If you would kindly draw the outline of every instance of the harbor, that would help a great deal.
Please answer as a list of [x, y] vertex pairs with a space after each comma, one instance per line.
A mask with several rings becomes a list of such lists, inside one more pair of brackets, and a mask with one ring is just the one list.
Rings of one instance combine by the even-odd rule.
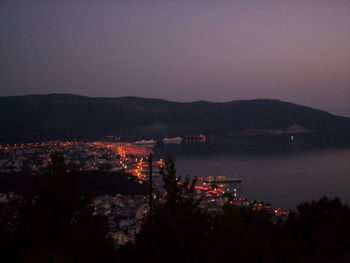
[[[267, 202], [260, 202], [256, 200], [251, 201], [244, 197], [240, 196], [237, 189], [238, 185], [242, 183], [243, 179], [236, 176], [229, 176], [222, 175], [218, 176], [198, 177], [197, 176], [195, 188], [197, 198], [203, 198], [204, 201], [209, 202], [218, 202], [223, 205], [222, 200], [230, 200], [231, 204], [242, 206], [252, 206], [252, 209], [257, 210], [265, 209], [277, 215], [288, 215], [289, 211], [281, 208], [274, 208]], [[111, 142], [95, 142], [94, 144], [116, 150], [120, 156], [120, 165], [124, 170], [137, 178], [141, 184], [150, 181], [150, 164], [149, 159], [150, 155], [154, 153], [152, 149], [144, 145], [140, 145], [123, 142], [109, 143]], [[152, 177], [154, 186], [157, 191], [162, 191], [162, 179], [160, 175], [160, 171], [165, 164], [163, 158], [152, 161]]]

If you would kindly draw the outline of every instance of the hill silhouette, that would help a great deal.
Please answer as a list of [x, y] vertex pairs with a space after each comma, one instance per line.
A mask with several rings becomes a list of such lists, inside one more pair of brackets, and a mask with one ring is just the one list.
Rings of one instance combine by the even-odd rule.
[[35, 95], [0, 97], [0, 138], [1, 142], [12, 141], [36, 141], [58, 139], [82, 139], [87, 138], [92, 139], [112, 135], [132, 137], [156, 137], [173, 136], [197, 133], [203, 133], [219, 135], [253, 135], [272, 132], [278, 134], [290, 131], [294, 133], [299, 127], [302, 132], [310, 132], [346, 136], [350, 136], [350, 118], [333, 115], [327, 112], [291, 103], [275, 100], [260, 99], [235, 101], [222, 103], [217, 103], [202, 101], [184, 103], [163, 100], [132, 97], [108, 98], [94, 97], [87, 97], [69, 94], [51, 94], [49, 95]]

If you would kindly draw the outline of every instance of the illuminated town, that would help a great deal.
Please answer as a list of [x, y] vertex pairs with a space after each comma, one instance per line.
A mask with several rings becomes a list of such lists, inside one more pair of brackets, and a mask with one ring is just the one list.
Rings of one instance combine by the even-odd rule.
[[[52, 152], [62, 152], [68, 169], [74, 169], [78, 171], [97, 171], [116, 172], [123, 171], [137, 178], [140, 185], [149, 180], [149, 155], [153, 153], [152, 149], [143, 145], [138, 145], [128, 142], [107, 142], [103, 141], [93, 142], [54, 141], [52, 142], [31, 143], [8, 145], [0, 145], [0, 174], [28, 172], [34, 174], [45, 171], [49, 162], [49, 157]], [[247, 205], [252, 204], [247, 199], [238, 197], [236, 183], [234, 184], [219, 180], [222, 176], [215, 178], [197, 178], [197, 182], [195, 188], [198, 196], [211, 203], [222, 203], [222, 199], [229, 195], [233, 197], [230, 203], [238, 205]], [[155, 185], [158, 191], [161, 191], [161, 182], [159, 172], [164, 164], [163, 158], [152, 162]], [[254, 202], [254, 209], [268, 209], [279, 215], [289, 213], [278, 208], [273, 210], [270, 206], [263, 206], [258, 202]], [[202, 141], [205, 141], [205, 137], [201, 135], [197, 137]]]
[[[152, 149], [144, 145], [140, 145], [129, 142], [107, 142], [103, 141], [93, 142], [58, 141], [7, 145], [0, 145], [0, 174], [22, 173], [37, 174], [45, 172], [50, 161], [50, 153], [55, 152], [62, 152], [68, 169], [74, 169], [78, 171], [103, 171], [111, 173], [125, 172], [136, 178], [139, 183], [143, 184], [149, 180], [149, 155], [153, 153]], [[149, 210], [147, 196], [110, 195], [96, 196], [94, 200], [96, 214], [101, 214], [107, 217], [111, 236], [115, 241], [117, 246], [123, 245], [129, 241], [133, 242], [136, 234], [140, 231], [142, 223]], [[249, 201], [245, 198], [238, 197], [236, 185], [217, 181], [210, 182], [210, 178], [198, 178], [195, 186], [196, 196], [201, 199], [201, 207], [209, 212], [215, 213], [221, 211], [222, 206], [228, 202], [233, 205], [242, 206], [252, 206], [253, 210], [264, 209], [279, 217], [290, 213], [279, 208], [275, 209], [262, 203]], [[159, 172], [165, 163], [162, 159], [152, 161], [155, 192], [162, 193], [162, 184]], [[22, 198], [12, 193], [0, 194], [0, 202]], [[196, 137], [192, 136], [192, 140], [204, 142], [203, 136]]]

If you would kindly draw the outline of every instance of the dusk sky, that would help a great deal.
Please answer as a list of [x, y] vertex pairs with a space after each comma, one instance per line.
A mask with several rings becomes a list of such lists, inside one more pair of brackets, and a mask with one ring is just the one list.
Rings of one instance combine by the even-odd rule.
[[197, 100], [222, 101], [258, 98], [274, 98], [328, 110], [350, 109], [350, 0], [257, 0], [205, 1], [177, 0], [171, 1], [139, 0], [61, 1], [0, 0], [0, 96], [30, 94], [71, 93], [89, 96], [117, 97], [122, 96], [133, 96], [159, 98], [178, 101], [193, 101]]

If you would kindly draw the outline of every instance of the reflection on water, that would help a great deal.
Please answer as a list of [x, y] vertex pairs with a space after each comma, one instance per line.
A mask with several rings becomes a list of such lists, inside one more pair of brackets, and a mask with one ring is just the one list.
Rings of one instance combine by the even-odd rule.
[[237, 176], [242, 178], [242, 183], [237, 186], [238, 197], [245, 197], [251, 200], [256, 200], [268, 202], [275, 206], [279, 206], [286, 209], [294, 209], [297, 204], [301, 202], [319, 198], [325, 195], [331, 197], [339, 196], [345, 202], [350, 203], [350, 147], [330, 147], [316, 148], [293, 143], [284, 145], [256, 144], [239, 145], [229, 144], [201, 144], [159, 145], [154, 150], [156, 155], [163, 157], [170, 153], [175, 157], [177, 170], [180, 175], [187, 175], [200, 177], [215, 176]]

